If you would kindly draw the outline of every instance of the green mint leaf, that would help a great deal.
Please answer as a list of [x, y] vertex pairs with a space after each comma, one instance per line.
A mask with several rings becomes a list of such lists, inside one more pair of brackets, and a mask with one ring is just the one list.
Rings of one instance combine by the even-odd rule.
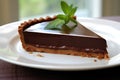
[[73, 10], [73, 5], [71, 4], [69, 7], [67, 15], [70, 16], [69, 13], [70, 15], [72, 8]]
[[65, 24], [69, 22], [69, 20], [70, 20], [68, 16], [62, 14], [58, 14], [60, 15], [57, 15], [57, 18], [61, 19], [65, 21]]
[[64, 20], [66, 19], [66, 15], [60, 14], [56, 16], [58, 17], [57, 18]]
[[73, 4], [72, 3], [69, 7], [69, 10], [73, 8]]
[[59, 19], [55, 19], [54, 21], [49, 22], [47, 26], [46, 25], [45, 29], [57, 30], [61, 30], [61, 26], [66, 23], [64, 21], [64, 20]]
[[[48, 23], [48, 25], [44, 28], [47, 29], [56, 30], [60, 30], [64, 33], [70, 33], [72, 30], [73, 32], [73, 30], [77, 25], [78, 23], [77, 22], [73, 17], [77, 9], [77, 7], [73, 7], [72, 3], [71, 5], [68, 5], [66, 2], [62, 1], [61, 1], [61, 8], [64, 13], [65, 14], [58, 14], [56, 19]], [[69, 25], [70, 21], [73, 22], [73, 25]]]
[[69, 8], [69, 6], [66, 2], [62, 1], [61, 2], [61, 8], [65, 14], [68, 14], [70, 6]]
[[66, 16], [65, 20], [65, 24], [66, 24], [70, 21], [69, 16]]
[[69, 14], [70, 17], [74, 16], [75, 13], [77, 9], [77, 7], [73, 8], [72, 8]]

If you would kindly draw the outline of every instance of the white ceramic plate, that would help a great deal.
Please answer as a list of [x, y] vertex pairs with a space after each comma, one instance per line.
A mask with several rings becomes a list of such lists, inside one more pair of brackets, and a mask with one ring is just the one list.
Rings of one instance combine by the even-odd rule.
[[19, 35], [18, 34], [17, 29], [21, 22], [21, 21], [8, 24], [4, 25], [0, 27], [0, 59], [6, 61], [10, 63], [19, 65], [24, 66], [35, 68], [43, 69], [56, 70], [88, 70], [106, 68], [120, 65], [120, 28], [120, 23], [118, 22], [106, 20], [101, 19], [97, 19], [85, 18], [83, 19], [78, 19], [79, 22], [84, 25], [88, 28], [90, 29], [101, 36], [106, 39], [108, 47], [109, 57], [110, 55], [110, 60], [99, 60], [95, 58], [89, 58], [76, 56], [64, 55], [55, 54], [41, 53], [36, 53], [30, 54], [23, 49], [21, 43], [19, 39]]

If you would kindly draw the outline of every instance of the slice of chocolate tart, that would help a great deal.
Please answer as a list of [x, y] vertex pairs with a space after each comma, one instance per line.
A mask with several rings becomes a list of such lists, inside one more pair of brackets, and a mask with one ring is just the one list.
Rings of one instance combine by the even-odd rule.
[[78, 56], [88, 57], [92, 57], [100, 59], [108, 59], [109, 57], [106, 49], [107, 47], [106, 40], [101, 37], [93, 32], [87, 29], [82, 25], [79, 22], [76, 28], [70, 33], [68, 34], [62, 33], [58, 30], [46, 30], [45, 27], [49, 22], [56, 19], [56, 17], [47, 17], [45, 18], [36, 19], [32, 20], [26, 21], [19, 26], [18, 30], [21, 42], [24, 49], [29, 52], [42, 52], [58, 54], [62, 54]]

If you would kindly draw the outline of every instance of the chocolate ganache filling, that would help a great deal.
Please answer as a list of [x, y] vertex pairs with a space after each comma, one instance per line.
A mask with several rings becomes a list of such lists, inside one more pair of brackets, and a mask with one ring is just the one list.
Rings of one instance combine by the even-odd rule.
[[31, 25], [30, 27], [25, 29], [23, 32], [25, 43], [40, 48], [53, 49], [58, 50], [56, 49], [63, 50], [71, 50], [87, 52], [89, 53], [90, 52], [98, 53], [102, 52], [102, 53], [106, 52], [106, 46], [107, 48], [106, 42], [105, 40], [96, 34], [91, 31], [87, 29], [83, 26], [80, 24], [79, 23], [77, 27], [76, 27], [72, 33], [68, 34], [64, 34], [59, 31], [55, 30], [56, 31], [52, 30], [45, 30], [44, 28], [47, 24], [50, 21], [44, 22]]

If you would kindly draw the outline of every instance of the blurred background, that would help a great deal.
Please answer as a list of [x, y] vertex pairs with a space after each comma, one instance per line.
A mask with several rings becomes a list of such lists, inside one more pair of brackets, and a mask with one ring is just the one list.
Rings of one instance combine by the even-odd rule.
[[[50, 15], [54, 15], [62, 12], [61, 8], [60, 7], [60, 2], [61, 0], [0, 0], [0, 25], [6, 24], [12, 22], [20, 20], [23, 20], [33, 18], [38, 18], [42, 16]], [[70, 4], [75, 4], [73, 5], [78, 7], [78, 9], [76, 13], [77, 16], [82, 17], [93, 17], [91, 18], [95, 17], [112, 16], [119, 16], [120, 14], [120, 0], [62, 0], [64, 1], [65, 1]]]

